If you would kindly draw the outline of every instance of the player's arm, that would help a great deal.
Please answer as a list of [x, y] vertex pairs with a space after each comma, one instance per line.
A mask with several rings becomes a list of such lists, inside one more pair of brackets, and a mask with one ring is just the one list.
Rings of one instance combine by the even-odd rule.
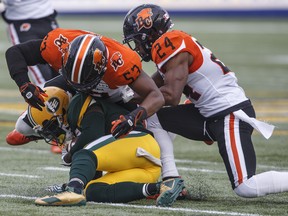
[[19, 88], [21, 94], [27, 103], [36, 108], [40, 110], [44, 107], [44, 97], [48, 97], [45, 93], [40, 87], [36, 86], [30, 82], [28, 75], [28, 70], [27, 66], [32, 66], [40, 63], [46, 63], [42, 57], [40, 51], [40, 47], [42, 40], [34, 40], [12, 46], [6, 51], [5, 55], [8, 68], [11, 78], [15, 81]]
[[153, 80], [142, 70], [137, 79], [129, 85], [143, 100], [142, 101], [137, 108], [128, 114], [119, 116], [121, 117], [117, 120], [112, 122], [113, 127], [112, 127], [111, 131], [114, 137], [117, 138], [125, 136], [132, 130], [136, 127], [137, 122], [143, 121], [143, 120], [152, 115], [160, 109], [164, 104], [164, 100], [163, 96]]
[[[164, 81], [162, 77], [158, 71], [155, 72], [155, 73], [151, 75], [151, 77], [154, 81], [158, 88], [160, 88], [162, 85], [163, 87]], [[134, 96], [132, 100], [130, 101], [138, 104], [140, 104], [143, 100], [145, 98], [143, 98], [135, 92], [134, 91]]]
[[147, 113], [147, 117], [150, 116], [159, 110], [164, 104], [164, 99], [161, 93], [156, 85], [152, 79], [143, 71], [142, 71], [139, 76], [133, 83], [129, 85], [141, 98], [143, 98], [142, 102], [139, 105], [145, 109]]
[[158, 87], [159, 88], [164, 85], [164, 81], [162, 76], [161, 75], [157, 70], [155, 73], [151, 75], [151, 77], [154, 81]]
[[[88, 109], [86, 111], [80, 124], [81, 126], [81, 135], [77, 136], [76, 140], [71, 149], [63, 159], [67, 165], [68, 164], [71, 163], [72, 157], [73, 154], [82, 149], [88, 144], [93, 141], [105, 135], [105, 127], [102, 126], [105, 125], [105, 118], [102, 109], [94, 103], [94, 104], [90, 105]], [[78, 127], [74, 125], [73, 128], [74, 128]], [[69, 115], [68, 117], [73, 117]]]
[[40, 47], [42, 40], [38, 39], [40, 40], [34, 40], [12, 46], [13, 47], [8, 48], [5, 54], [6, 56], [6, 60], [8, 68], [11, 78], [15, 81], [19, 88], [21, 86], [26, 82], [30, 82], [28, 75], [28, 71], [27, 66], [32, 66], [38, 64], [42, 64], [46, 63], [44, 59], [42, 57], [40, 51]]
[[179, 104], [183, 91], [184, 88], [187, 82], [189, 71], [188, 69], [193, 60], [192, 56], [188, 53], [186, 52], [182, 52], [177, 55], [169, 60], [163, 67], [163, 70], [166, 71], [163, 86], [160, 87], [160, 91], [161, 91], [164, 97], [165, 101], [165, 105], [170, 105], [175, 106]]

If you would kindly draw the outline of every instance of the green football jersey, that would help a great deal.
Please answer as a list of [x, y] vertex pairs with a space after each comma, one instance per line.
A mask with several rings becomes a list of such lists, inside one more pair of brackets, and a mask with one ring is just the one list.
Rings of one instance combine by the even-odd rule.
[[81, 149], [90, 142], [110, 133], [112, 121], [119, 119], [119, 116], [128, 114], [130, 112], [122, 106], [116, 104], [101, 100], [97, 100], [97, 101], [90, 96], [86, 94], [82, 93], [77, 93], [72, 99], [69, 105], [67, 113], [67, 120], [72, 131], [76, 134], [80, 131], [81, 133], [78, 137], [76, 142], [71, 151], [72, 154]]

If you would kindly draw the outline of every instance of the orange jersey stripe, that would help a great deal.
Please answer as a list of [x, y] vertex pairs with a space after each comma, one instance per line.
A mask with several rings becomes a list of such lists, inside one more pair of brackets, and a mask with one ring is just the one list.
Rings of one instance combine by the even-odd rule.
[[87, 35], [83, 40], [77, 53], [75, 61], [73, 68], [72, 77], [72, 81], [78, 83], [80, 83], [80, 80], [83, 63], [84, 63], [86, 54], [89, 48], [91, 43], [95, 36], [91, 35]]
[[230, 114], [229, 124], [230, 138], [231, 147], [233, 155], [235, 165], [238, 176], [238, 182], [240, 185], [243, 181], [243, 177], [240, 163], [237, 149], [236, 144], [234, 129], [235, 116], [232, 114]]

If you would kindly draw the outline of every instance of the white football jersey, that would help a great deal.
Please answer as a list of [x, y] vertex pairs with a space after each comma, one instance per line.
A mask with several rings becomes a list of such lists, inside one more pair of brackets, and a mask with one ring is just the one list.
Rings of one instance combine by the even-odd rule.
[[[128, 92], [129, 91], [133, 92], [131, 88], [127, 85], [123, 86], [119, 86], [118, 88], [114, 89], [109, 88], [109, 87], [102, 79], [95, 89], [91, 90], [91, 92], [89, 93], [92, 97], [96, 99], [99, 98], [107, 100], [105, 101], [114, 102], [112, 103], [117, 102], [124, 101], [122, 102], [127, 102], [130, 100], [126, 101], [124, 98], [127, 96]], [[132, 99], [131, 97], [130, 99]]]
[[[156, 63], [161, 75], [165, 77], [165, 71], [161, 70], [163, 65], [174, 56], [181, 52], [189, 52], [193, 57], [193, 62], [189, 67], [189, 74], [187, 83], [184, 89], [184, 93], [195, 105], [203, 116], [208, 117], [227, 109], [244, 101], [248, 100], [243, 89], [237, 84], [237, 79], [234, 73], [227, 68], [220, 60], [216, 58], [210, 50], [198, 43], [196, 39], [189, 35], [181, 31], [173, 30], [175, 31], [168, 32], [163, 35], [153, 44], [152, 51], [152, 60]], [[157, 47], [153, 45], [157, 43]]]
[[54, 8], [50, 0], [3, 0], [5, 11], [5, 17], [10, 20], [20, 20], [33, 19], [37, 19], [45, 17], [50, 15], [54, 13]]

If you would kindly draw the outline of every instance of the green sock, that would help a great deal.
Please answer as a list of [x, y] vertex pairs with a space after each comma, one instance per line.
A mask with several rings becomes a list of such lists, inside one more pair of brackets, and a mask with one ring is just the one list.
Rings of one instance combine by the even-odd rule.
[[84, 185], [84, 186], [90, 181], [93, 179], [96, 173], [97, 161], [97, 159], [95, 155], [92, 151], [84, 149], [81, 149], [74, 154], [72, 158], [72, 164], [70, 170], [70, 180], [73, 179], [78, 179], [82, 181]]
[[125, 203], [145, 198], [145, 196], [143, 193], [143, 186], [146, 185], [142, 183], [126, 182], [120, 182], [122, 183], [118, 183], [110, 185], [105, 183], [97, 183], [90, 185], [89, 186], [86, 190], [86, 195], [87, 201], [102, 202], [123, 203]]

